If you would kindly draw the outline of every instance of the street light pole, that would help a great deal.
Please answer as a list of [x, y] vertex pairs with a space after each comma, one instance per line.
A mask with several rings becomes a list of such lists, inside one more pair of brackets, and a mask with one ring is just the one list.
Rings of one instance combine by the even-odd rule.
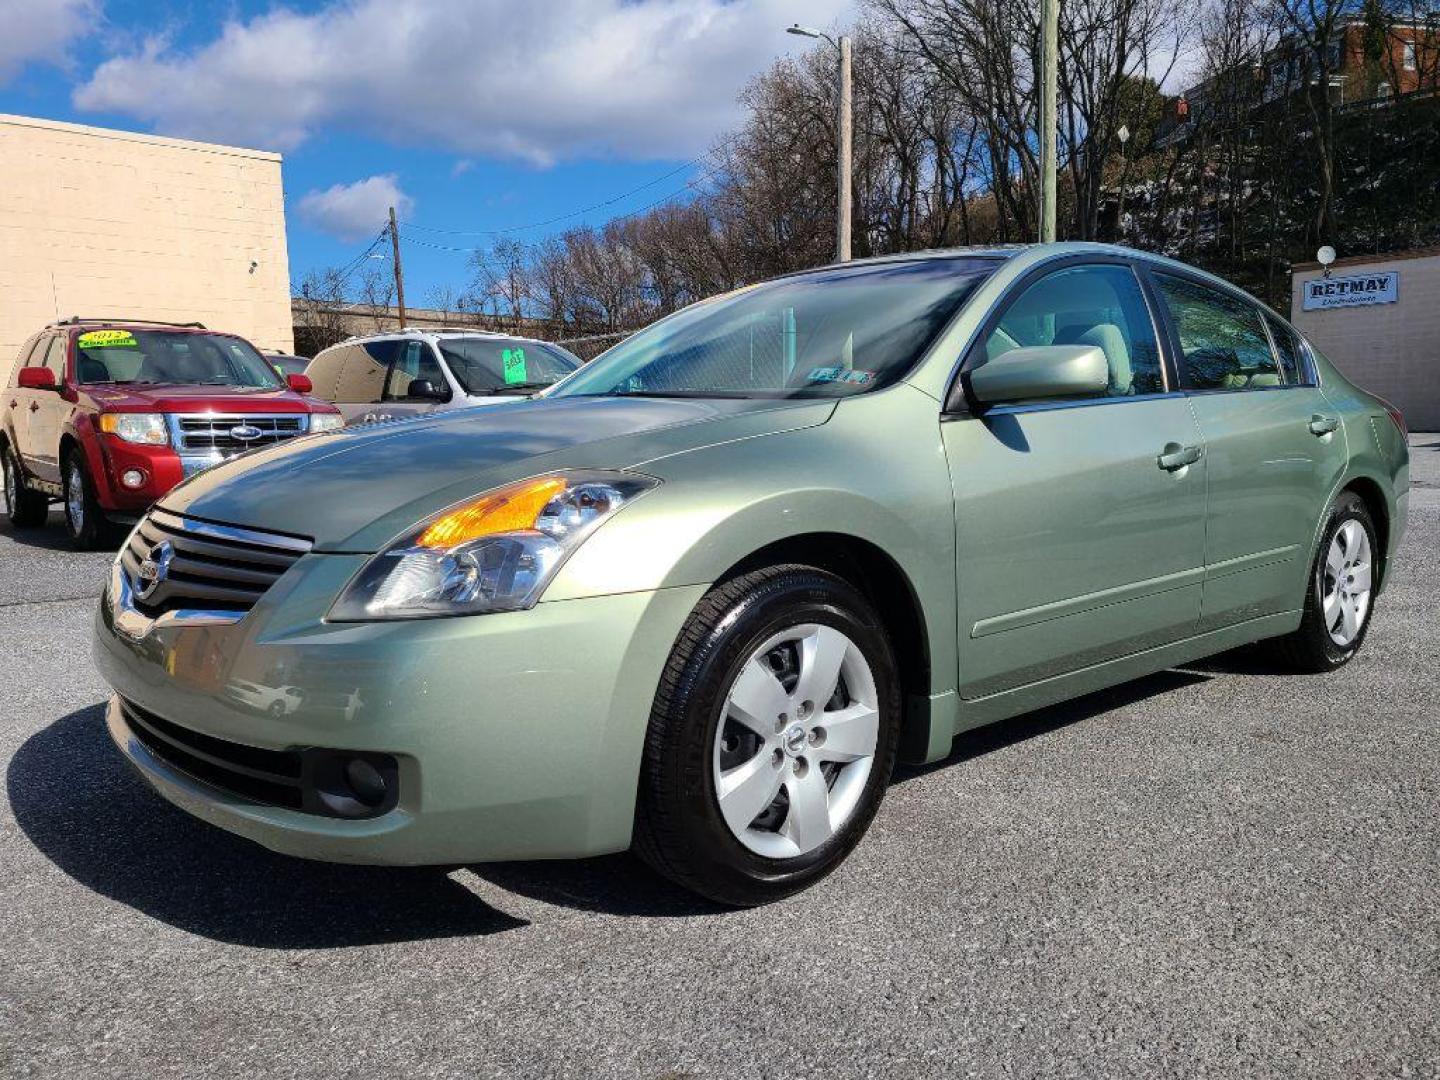
[[1039, 105], [1040, 135], [1040, 241], [1045, 244], [1056, 240], [1056, 214], [1057, 156], [1056, 134], [1059, 0], [1041, 0], [1041, 79]]
[[837, 196], [836, 257], [839, 262], [851, 261], [852, 254], [852, 221], [853, 123], [852, 100], [852, 41], [848, 35], [841, 36], [838, 41], [822, 31], [796, 24], [787, 28], [787, 33], [810, 38], [823, 38], [838, 51], [837, 89], [838, 93], [837, 140]]
[[853, 125], [852, 108], [852, 45], [850, 36], [842, 36], [839, 40], [839, 81], [837, 227], [837, 262], [851, 261], [851, 238]]

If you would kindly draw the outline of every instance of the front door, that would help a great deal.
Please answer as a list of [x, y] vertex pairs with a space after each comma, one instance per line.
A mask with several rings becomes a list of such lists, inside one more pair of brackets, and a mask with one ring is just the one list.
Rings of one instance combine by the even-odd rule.
[[961, 697], [982, 698], [1190, 636], [1198, 623], [1203, 572], [1207, 464], [1198, 426], [1183, 394], [1173, 391], [1162, 361], [1148, 302], [1131, 267], [1117, 262], [1064, 267], [1025, 284], [985, 332], [967, 368], [1019, 346], [1076, 343], [1096, 344], [1105, 352], [1111, 375], [1106, 395], [1080, 401], [1025, 403], [993, 407], [977, 417], [946, 420], [943, 435], [955, 496]]
[[[451, 394], [448, 382], [432, 347], [423, 340], [411, 340], [399, 343], [386, 380], [382, 409], [388, 419], [422, 415], [433, 412], [450, 400]], [[436, 393], [414, 393], [415, 388], [427, 389]]]
[[25, 427], [19, 436], [27, 470], [40, 480], [58, 483], [60, 479], [59, 442], [63, 419], [72, 409], [72, 403], [64, 396], [68, 343], [66, 334], [55, 334], [43, 343], [44, 353], [38, 347], [29, 362], [30, 366], [44, 366], [51, 371], [55, 386], [54, 390], [29, 390], [29, 403], [23, 403]]
[[1330, 494], [1343, 471], [1347, 453], [1337, 414], [1316, 386], [1303, 347], [1290, 328], [1246, 298], [1189, 277], [1157, 272], [1152, 276], [1171, 325], [1180, 374], [1206, 442], [1210, 482], [1202, 627], [1209, 629], [1298, 608], [1303, 604], [1316, 530]]

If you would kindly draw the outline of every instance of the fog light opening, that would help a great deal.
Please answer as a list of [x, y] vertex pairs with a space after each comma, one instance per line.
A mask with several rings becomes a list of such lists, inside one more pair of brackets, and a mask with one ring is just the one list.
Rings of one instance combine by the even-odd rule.
[[354, 798], [363, 805], [371, 808], [379, 806], [385, 801], [388, 786], [384, 775], [371, 763], [361, 758], [352, 758], [345, 766], [344, 776]]
[[138, 489], [144, 486], [148, 479], [146, 472], [137, 468], [123, 470], [120, 478], [123, 486], [129, 489]]
[[381, 815], [394, 808], [398, 801], [398, 768], [395, 759], [387, 755], [316, 749], [309, 752], [307, 802], [317, 803], [330, 815], [347, 818], [367, 818]]

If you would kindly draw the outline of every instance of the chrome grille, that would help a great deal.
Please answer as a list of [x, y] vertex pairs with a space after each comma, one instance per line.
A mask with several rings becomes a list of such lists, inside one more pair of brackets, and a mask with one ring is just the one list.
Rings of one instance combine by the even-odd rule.
[[[282, 415], [257, 415], [177, 414], [176, 419], [179, 439], [176, 447], [182, 452], [239, 451], [272, 444], [304, 433], [308, 428], [308, 417], [302, 414]], [[253, 431], [249, 438], [243, 438], [235, 434], [236, 429]]]
[[171, 611], [194, 610], [247, 612], [281, 575], [312, 546], [309, 539], [201, 522], [156, 508], [144, 518], [121, 553], [120, 564], [132, 592], [134, 607], [152, 617]]

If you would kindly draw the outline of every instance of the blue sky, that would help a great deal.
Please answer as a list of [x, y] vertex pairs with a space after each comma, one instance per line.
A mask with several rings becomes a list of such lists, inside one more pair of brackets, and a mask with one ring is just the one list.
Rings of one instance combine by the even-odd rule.
[[272, 149], [283, 153], [291, 275], [297, 283], [308, 269], [348, 263], [382, 227], [386, 204], [397, 202], [404, 224], [407, 300], [420, 305], [433, 286], [466, 284], [465, 255], [426, 245], [467, 248], [493, 238], [436, 231], [506, 230], [568, 214], [648, 184], [612, 206], [543, 228], [505, 233], [531, 242], [568, 225], [605, 220], [669, 197], [684, 198], [707, 171], [705, 151], [742, 116], [734, 98], [747, 79], [777, 58], [808, 44], [782, 31], [792, 21], [832, 28], [853, 16], [853, 0], [322, 0], [281, 4], [240, 1], [210, 5], [162, 0], [0, 0], [0, 111]]

